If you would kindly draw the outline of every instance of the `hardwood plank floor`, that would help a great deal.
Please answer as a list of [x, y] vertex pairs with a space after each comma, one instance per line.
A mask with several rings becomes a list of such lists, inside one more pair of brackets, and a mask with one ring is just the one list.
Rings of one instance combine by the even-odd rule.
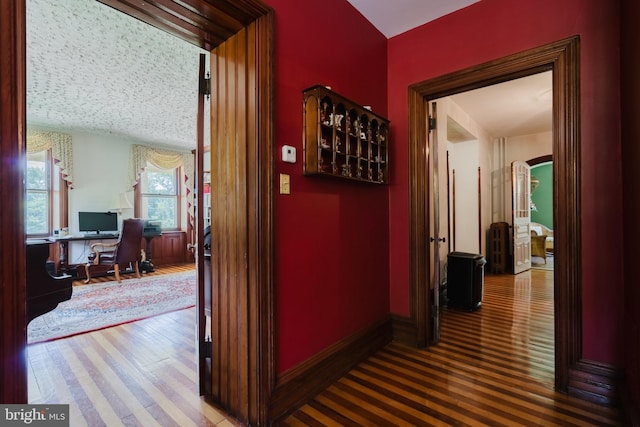
[[282, 422], [283, 426], [356, 426], [439, 426], [443, 425], [498, 426], [620, 426], [618, 411], [554, 392], [553, 271], [532, 270], [516, 275], [486, 275], [482, 308], [472, 313], [444, 308], [442, 316], [441, 343], [427, 349], [417, 349], [393, 343], [358, 366], [329, 388]]
[[[553, 328], [552, 271], [533, 270], [516, 276], [486, 276], [482, 309], [471, 313], [445, 309], [442, 318], [442, 340], [437, 346], [421, 350], [393, 343], [364, 362], [281, 423], [285, 426], [406, 426], [410, 425], [575, 426], [619, 426], [618, 414], [615, 410], [566, 396], [553, 390]], [[189, 426], [236, 425], [233, 419], [203, 401], [198, 395], [195, 353], [195, 309], [187, 309], [111, 328], [28, 347], [30, 403], [70, 403], [71, 426]]]

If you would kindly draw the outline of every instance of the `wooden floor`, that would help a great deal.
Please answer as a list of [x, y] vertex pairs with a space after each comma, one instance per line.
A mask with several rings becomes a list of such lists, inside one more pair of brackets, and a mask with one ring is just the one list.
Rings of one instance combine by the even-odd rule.
[[511, 426], [619, 426], [617, 411], [569, 397], [553, 390], [554, 373], [553, 310], [553, 271], [532, 270], [518, 275], [485, 276], [483, 306], [475, 312], [465, 312], [445, 309], [442, 316], [441, 342], [431, 348], [420, 350], [393, 343], [357, 367], [311, 402], [284, 421], [285, 426], [345, 425], [408, 426], [470, 425]]
[[[442, 317], [442, 339], [439, 345], [423, 351], [393, 343], [360, 365], [309, 403], [281, 423], [286, 426], [359, 425], [370, 426], [450, 425], [533, 426], [614, 426], [619, 425], [617, 413], [613, 410], [553, 392], [553, 330], [552, 271], [533, 270], [516, 276], [486, 276], [482, 309], [472, 313], [445, 310]], [[194, 342], [195, 309], [189, 309], [65, 339], [28, 346], [30, 403], [70, 403], [71, 426], [189, 426], [234, 425], [222, 412], [204, 403], [198, 396]]]

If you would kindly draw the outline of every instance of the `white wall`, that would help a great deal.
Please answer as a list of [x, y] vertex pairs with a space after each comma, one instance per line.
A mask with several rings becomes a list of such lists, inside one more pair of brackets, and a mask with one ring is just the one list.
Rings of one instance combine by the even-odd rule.
[[[440, 180], [441, 204], [440, 209], [442, 218], [446, 221], [448, 208], [446, 200], [447, 191], [446, 170], [446, 151], [449, 151], [449, 176], [450, 220], [452, 225], [455, 218], [455, 237], [455, 245], [450, 245], [449, 250], [484, 254], [486, 245], [485, 232], [480, 233], [480, 227], [484, 230], [489, 228], [491, 221], [491, 173], [492, 169], [491, 154], [491, 136], [450, 98], [438, 99], [438, 133], [446, 139], [448, 143], [440, 145], [440, 167], [442, 179]], [[448, 141], [446, 127], [447, 117], [451, 118], [466, 130], [470, 135], [470, 140], [459, 142]], [[446, 236], [446, 225], [441, 225], [441, 236]], [[453, 191], [454, 178], [455, 169], [455, 207]], [[478, 168], [480, 168], [480, 192], [479, 189]], [[479, 200], [481, 204], [479, 210]]]
[[[119, 194], [133, 189], [129, 184], [129, 161], [131, 154], [131, 146], [137, 142], [112, 137], [89, 134], [72, 133], [74, 154], [74, 176], [73, 189], [69, 191], [69, 231], [74, 234], [78, 233], [78, 211], [117, 211]], [[123, 217], [133, 217], [132, 209], [123, 210]]]
[[480, 153], [480, 144], [478, 140], [450, 144], [450, 152], [452, 175], [451, 184], [455, 186], [455, 205], [452, 205], [452, 213], [455, 226], [455, 250], [462, 252], [479, 253], [483, 252], [478, 240], [479, 232], [479, 216], [478, 205], [479, 201], [478, 186], [478, 172]]
[[[110, 136], [76, 132], [66, 132], [72, 134], [74, 175], [73, 188], [69, 192], [69, 233], [74, 234], [81, 234], [78, 229], [78, 211], [117, 211], [119, 194], [133, 189], [129, 185], [129, 161], [131, 154], [131, 146], [140, 142]], [[90, 241], [84, 242], [71, 242], [69, 246], [69, 263], [74, 264], [86, 262], [89, 252]], [[119, 226], [120, 230], [122, 218], [132, 218], [134, 213], [133, 209], [125, 209], [118, 217]]]
[[552, 155], [552, 132], [545, 132], [543, 133], [508, 137], [506, 147], [506, 161], [509, 165], [516, 160], [521, 160], [525, 161], [546, 155]]

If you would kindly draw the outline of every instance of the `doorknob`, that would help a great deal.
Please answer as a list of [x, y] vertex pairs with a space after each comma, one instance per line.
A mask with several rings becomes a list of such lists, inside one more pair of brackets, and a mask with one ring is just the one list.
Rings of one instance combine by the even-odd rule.
[[[446, 238], [442, 237], [444, 238], [439, 238], [438, 241], [441, 242], [445, 242], [446, 240]], [[430, 242], [434, 242], [436, 240], [432, 237], [430, 237]]]

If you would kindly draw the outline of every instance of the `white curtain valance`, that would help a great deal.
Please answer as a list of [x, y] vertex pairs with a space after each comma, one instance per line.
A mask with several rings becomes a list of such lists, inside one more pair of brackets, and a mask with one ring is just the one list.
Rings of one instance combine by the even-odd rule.
[[131, 187], [134, 187], [140, 179], [140, 175], [148, 163], [163, 169], [168, 169], [182, 167], [186, 180], [188, 211], [191, 216], [194, 217], [193, 206], [194, 208], [194, 158], [192, 153], [172, 151], [159, 149], [138, 145], [132, 145], [132, 151], [130, 173], [130, 181]]
[[63, 174], [64, 180], [68, 182], [69, 187], [72, 188], [73, 176], [73, 152], [72, 139], [71, 135], [55, 132], [31, 130], [27, 130], [27, 153], [34, 153], [51, 149], [53, 158]]

